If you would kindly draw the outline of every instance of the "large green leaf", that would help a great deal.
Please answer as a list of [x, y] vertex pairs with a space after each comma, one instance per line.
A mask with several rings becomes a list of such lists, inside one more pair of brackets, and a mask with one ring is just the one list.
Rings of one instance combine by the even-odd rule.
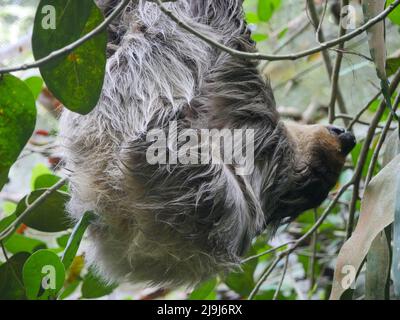
[[23, 279], [26, 289], [26, 294], [29, 299], [34, 300], [38, 299], [43, 300], [56, 297], [56, 295], [62, 287], [65, 279], [65, 269], [60, 259], [54, 252], [47, 250], [39, 250], [30, 256], [24, 265], [23, 270]]
[[[51, 194], [46, 200], [36, 207], [23, 219], [23, 223], [32, 228], [44, 232], [58, 232], [63, 231], [71, 227], [71, 224], [65, 212], [65, 204], [69, 198], [68, 194], [60, 191], [56, 191]], [[19, 203], [17, 207], [16, 214], [18, 216], [22, 214], [30, 203], [31, 204], [44, 193], [48, 189], [34, 190], [31, 194], [23, 198]]]
[[260, 21], [264, 22], [268, 22], [271, 18], [276, 10], [280, 7], [281, 3], [281, 0], [259, 0], [258, 3], [258, 16]]
[[[96, 105], [100, 96], [105, 73], [107, 36], [106, 32], [102, 32], [67, 55], [57, 58], [40, 67], [41, 74], [51, 92], [70, 110], [83, 114], [89, 113]], [[79, 39], [104, 21], [102, 13], [92, 0], [79, 1], [51, 0], [40, 0], [35, 19], [32, 40], [32, 46], [35, 59], [40, 59], [61, 48]], [[51, 19], [51, 12], [42, 13], [43, 8], [50, 5], [55, 9], [55, 29], [50, 28], [42, 22]]]
[[12, 234], [7, 240], [4, 244], [7, 251], [14, 254], [20, 252], [27, 252], [31, 253], [39, 249], [43, 249], [47, 247], [45, 243], [43, 241], [27, 237], [23, 235], [17, 234]]
[[22, 278], [22, 272], [24, 264], [27, 260], [31, 254], [25, 252], [21, 252], [11, 257], [8, 262], [1, 265], [0, 268], [0, 300], [25, 300], [26, 296]]
[[36, 112], [35, 101], [30, 89], [24, 82], [11, 75], [5, 75], [0, 78], [0, 166], [0, 191], [6, 182], [7, 184], [9, 170], [30, 138], [34, 130], [36, 121]]

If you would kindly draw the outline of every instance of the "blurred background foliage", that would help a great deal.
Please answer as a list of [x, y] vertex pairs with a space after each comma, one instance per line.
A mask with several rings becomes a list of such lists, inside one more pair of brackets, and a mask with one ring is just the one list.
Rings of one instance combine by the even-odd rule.
[[[0, 258], [0, 299], [53, 298], [55, 292], [38, 292], [38, 264], [61, 257], [72, 231], [65, 218], [63, 208], [68, 195], [68, 188], [64, 186], [34, 212], [12, 235], [6, 238]], [[34, 134], [16, 162], [11, 168], [8, 182], [0, 194], [0, 232], [48, 188], [60, 181], [59, 156], [56, 143], [57, 119], [62, 106], [44, 85], [39, 73], [36, 69], [16, 73], [34, 93], [38, 115]], [[346, 239], [346, 229], [352, 192], [350, 187], [342, 196], [328, 217], [314, 234], [285, 259], [281, 260], [271, 272], [267, 280], [263, 282], [254, 298], [287, 300], [304, 299], [327, 299], [330, 293], [337, 254]], [[221, 276], [200, 285], [193, 290], [184, 289], [172, 291], [165, 289], [158, 290], [125, 284], [118, 286], [104, 284], [91, 269], [85, 266], [85, 246], [84, 240], [69, 268], [60, 267], [61, 272], [66, 272], [65, 281], [57, 285], [61, 299], [245, 299], [251, 294], [258, 280], [268, 268], [279, 250], [254, 258], [243, 264], [242, 271]], [[260, 69], [273, 86], [279, 110], [284, 117], [305, 123], [327, 123], [327, 107], [330, 97], [330, 80], [325, 71], [321, 52], [295, 61], [261, 62]], [[295, 0], [245, 0], [246, 17], [261, 52], [270, 53], [284, 53], [297, 52], [316, 45], [315, 32], [305, 9], [305, 1]], [[33, 59], [30, 41], [38, 0], [0, 0], [0, 66], [16, 65]], [[345, 54], [340, 75], [340, 85], [349, 114], [355, 115], [379, 92], [380, 88], [373, 63], [361, 55], [370, 55], [365, 35], [347, 42], [347, 47], [360, 54]], [[351, 179], [368, 129], [368, 123], [378, 108], [381, 98], [375, 99], [362, 117], [362, 122], [355, 125], [354, 130], [359, 142], [348, 161], [337, 185], [327, 200], [320, 208], [305, 213], [288, 226], [283, 226], [273, 239], [262, 236], [255, 240], [249, 256], [260, 254], [300, 237], [310, 229], [325, 209], [336, 192]], [[387, 48], [389, 56], [393, 57], [393, 69], [397, 72], [400, 46], [399, 19], [395, 17], [387, 24]], [[328, 0], [328, 9], [322, 27], [328, 40], [337, 37], [338, 29], [337, 0]], [[354, 297], [363, 297], [364, 269], [358, 279]], [[363, 23], [360, 1], [351, 1], [357, 10], [357, 27]], [[316, 0], [315, 4], [321, 14], [324, 2]], [[387, 110], [381, 120], [382, 127], [390, 114]], [[333, 62], [336, 53], [330, 50], [330, 55]], [[376, 171], [380, 170], [382, 162], [380, 157]], [[360, 204], [357, 200], [356, 217], [360, 209]], [[372, 159], [373, 147], [366, 163]], [[344, 125], [339, 119], [336, 124]], [[373, 140], [376, 146], [378, 136]]]

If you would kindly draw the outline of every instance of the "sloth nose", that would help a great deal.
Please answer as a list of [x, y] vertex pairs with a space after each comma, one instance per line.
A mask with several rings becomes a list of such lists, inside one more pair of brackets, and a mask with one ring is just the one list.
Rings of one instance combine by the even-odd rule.
[[327, 128], [331, 134], [337, 136], [340, 142], [341, 146], [341, 152], [345, 155], [349, 154], [356, 144], [357, 143], [354, 134], [342, 128], [330, 125], [331, 126], [327, 126]]

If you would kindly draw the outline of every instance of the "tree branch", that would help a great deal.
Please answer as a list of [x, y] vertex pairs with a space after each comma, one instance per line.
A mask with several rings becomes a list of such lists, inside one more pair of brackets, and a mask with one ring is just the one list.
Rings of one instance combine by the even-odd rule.
[[132, 0], [123, 0], [116, 8], [100, 25], [84, 36], [76, 41], [58, 50], [51, 52], [49, 55], [29, 64], [25, 64], [18, 66], [14, 67], [2, 68], [0, 70], [0, 75], [13, 72], [18, 71], [26, 70], [40, 67], [57, 58], [64, 55], [68, 54], [77, 48], [97, 35], [105, 30], [108, 26], [130, 2]]

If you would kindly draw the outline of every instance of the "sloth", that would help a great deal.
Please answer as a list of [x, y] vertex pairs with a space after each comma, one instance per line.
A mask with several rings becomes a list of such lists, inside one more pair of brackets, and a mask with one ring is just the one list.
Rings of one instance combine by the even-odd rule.
[[[71, 198], [66, 208], [72, 219], [78, 220], [84, 212], [92, 211], [97, 217], [88, 230], [87, 260], [105, 281], [142, 283], [158, 287], [192, 286], [213, 276], [238, 269], [254, 238], [264, 232], [271, 237], [280, 225], [290, 222], [303, 212], [320, 205], [336, 182], [348, 154], [355, 145], [354, 135], [336, 126], [304, 125], [282, 121], [277, 111], [271, 86], [259, 73], [257, 61], [239, 59], [221, 51], [181, 28], [161, 11], [156, 2], [139, 0], [131, 2], [109, 27], [108, 59], [103, 90], [97, 106], [92, 112], [84, 116], [65, 110], [60, 118], [60, 141], [65, 167], [70, 173]], [[252, 169], [239, 173], [237, 169], [243, 164], [235, 158], [226, 162], [218, 155], [226, 148], [240, 149], [241, 145], [224, 141], [210, 156], [210, 163], [187, 164], [169, 161], [165, 163], [149, 161], [148, 152], [158, 140], [149, 132], [156, 130], [166, 133], [172, 122], [178, 131], [191, 129], [196, 135], [204, 129], [252, 132], [252, 149], [247, 144], [241, 148], [252, 150]], [[228, 47], [247, 52], [255, 52], [256, 48], [244, 18], [242, 0], [179, 0], [163, 4], [195, 29]], [[107, 16], [120, 1], [97, 0], [97, 4]], [[174, 149], [169, 146], [162, 152], [170, 160]], [[201, 146], [199, 142], [188, 148], [197, 152]], [[180, 141], [178, 147], [184, 146], [185, 142]]]

